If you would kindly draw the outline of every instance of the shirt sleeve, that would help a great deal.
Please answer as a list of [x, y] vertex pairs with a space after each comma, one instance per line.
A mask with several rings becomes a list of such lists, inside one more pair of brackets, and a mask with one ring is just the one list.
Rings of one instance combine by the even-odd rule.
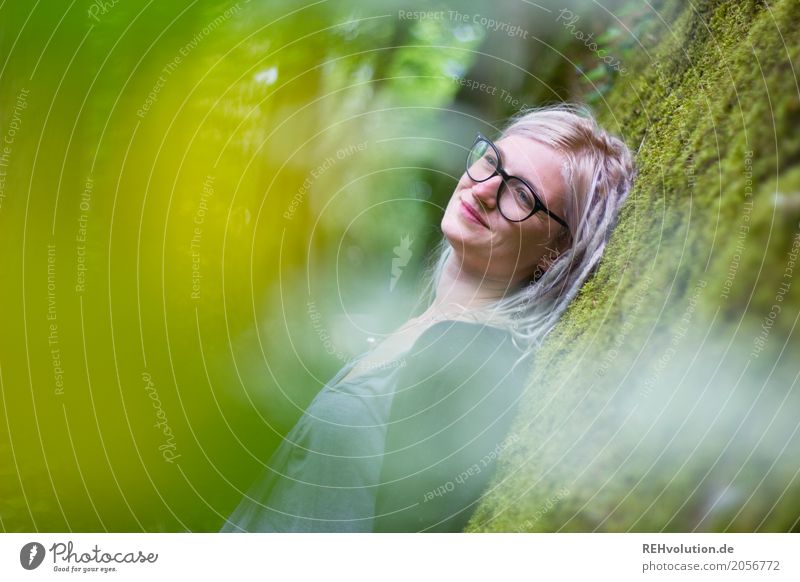
[[423, 333], [408, 354], [405, 368], [398, 378], [387, 426], [385, 448], [376, 500], [374, 531], [395, 532], [414, 532], [427, 531], [446, 532], [461, 531], [474, 511], [494, 471], [497, 457], [516, 438], [508, 431], [516, 411], [528, 369], [527, 358], [515, 366], [522, 354], [512, 342], [510, 334], [497, 328], [472, 323], [448, 321], [435, 324]]

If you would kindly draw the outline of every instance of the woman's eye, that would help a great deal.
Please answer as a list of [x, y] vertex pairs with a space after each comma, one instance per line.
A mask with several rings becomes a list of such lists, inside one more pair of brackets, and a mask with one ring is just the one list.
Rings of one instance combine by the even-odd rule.
[[485, 158], [486, 162], [492, 167], [497, 167], [497, 163], [494, 157], [489, 155], [488, 154]]
[[526, 191], [522, 189], [518, 189], [517, 194], [518, 200], [526, 207], [532, 207], [532, 198], [530, 194]]

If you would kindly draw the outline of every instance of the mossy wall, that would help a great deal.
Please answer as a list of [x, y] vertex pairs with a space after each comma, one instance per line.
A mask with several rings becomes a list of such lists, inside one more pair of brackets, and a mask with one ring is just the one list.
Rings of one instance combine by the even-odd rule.
[[797, 74], [800, 62], [800, 3], [793, 0], [770, 2], [662, 2], [655, 5], [660, 17], [642, 15], [641, 34], [622, 55], [626, 71], [605, 94], [601, 122], [637, 150], [638, 177], [602, 264], [541, 351], [512, 431], [519, 437], [500, 456], [499, 471], [470, 523], [467, 531], [798, 531], [800, 527], [798, 404], [800, 273], [800, 111]]

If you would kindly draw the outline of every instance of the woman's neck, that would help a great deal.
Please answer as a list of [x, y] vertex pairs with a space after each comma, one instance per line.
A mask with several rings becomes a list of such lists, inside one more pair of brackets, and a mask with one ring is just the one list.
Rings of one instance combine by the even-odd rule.
[[426, 315], [442, 317], [456, 315], [485, 306], [503, 297], [508, 291], [508, 283], [492, 280], [480, 275], [475, 276], [464, 269], [455, 256], [451, 255], [444, 268], [436, 289], [434, 300], [425, 313]]

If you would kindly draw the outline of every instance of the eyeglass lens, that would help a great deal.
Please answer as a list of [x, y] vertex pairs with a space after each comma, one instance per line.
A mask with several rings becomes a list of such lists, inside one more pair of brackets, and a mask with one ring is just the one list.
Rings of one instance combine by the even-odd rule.
[[[521, 181], [515, 178], [505, 179], [498, 195], [498, 204], [501, 214], [509, 220], [516, 221], [524, 220], [533, 213], [536, 206], [536, 199], [528, 187]], [[485, 181], [496, 173], [498, 162], [495, 151], [486, 141], [480, 140], [471, 148], [468, 157], [467, 172], [470, 178], [478, 182]]]

